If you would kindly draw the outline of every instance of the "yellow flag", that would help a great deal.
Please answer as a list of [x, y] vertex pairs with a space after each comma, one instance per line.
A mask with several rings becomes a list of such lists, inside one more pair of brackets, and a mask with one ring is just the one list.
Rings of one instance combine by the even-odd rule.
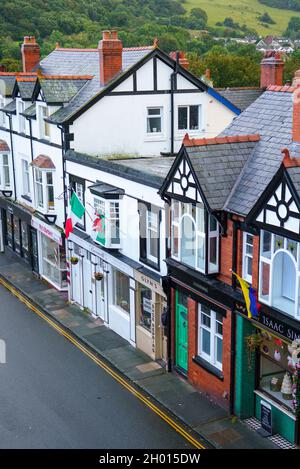
[[242, 290], [245, 301], [248, 314], [248, 318], [252, 318], [252, 316], [250, 308], [250, 300], [249, 289], [249, 285], [247, 282], [234, 272], [232, 272], [234, 276], [235, 275], [239, 282]]

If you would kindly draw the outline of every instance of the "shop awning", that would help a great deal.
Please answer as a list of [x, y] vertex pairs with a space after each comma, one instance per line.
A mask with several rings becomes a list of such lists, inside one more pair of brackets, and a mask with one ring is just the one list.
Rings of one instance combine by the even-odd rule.
[[123, 196], [125, 192], [124, 189], [121, 189], [106, 183], [97, 182], [89, 187], [91, 193], [99, 196], [106, 199], [117, 199]]

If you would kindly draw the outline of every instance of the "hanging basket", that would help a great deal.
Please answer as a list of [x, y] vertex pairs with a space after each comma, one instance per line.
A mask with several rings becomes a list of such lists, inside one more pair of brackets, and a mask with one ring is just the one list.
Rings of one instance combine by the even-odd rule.
[[76, 265], [79, 261], [79, 258], [74, 256], [73, 255], [70, 259], [70, 261], [72, 265]]
[[102, 272], [95, 272], [94, 277], [96, 281], [101, 281], [103, 279], [104, 275]]

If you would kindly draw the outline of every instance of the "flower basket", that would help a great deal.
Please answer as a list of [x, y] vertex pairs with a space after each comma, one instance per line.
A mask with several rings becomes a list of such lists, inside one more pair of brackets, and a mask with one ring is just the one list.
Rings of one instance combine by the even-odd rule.
[[74, 256], [73, 255], [70, 259], [70, 261], [72, 265], [76, 265], [79, 261], [79, 258]]
[[101, 281], [103, 279], [104, 275], [102, 272], [95, 272], [94, 277], [96, 281]]

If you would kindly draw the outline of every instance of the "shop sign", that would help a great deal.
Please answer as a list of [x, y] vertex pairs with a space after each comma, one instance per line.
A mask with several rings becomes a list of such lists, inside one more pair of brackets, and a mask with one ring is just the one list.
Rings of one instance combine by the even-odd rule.
[[149, 277], [137, 271], [135, 271], [135, 280], [162, 296], [165, 296], [162, 288], [161, 284], [157, 282]]
[[259, 429], [259, 433], [261, 433], [264, 437], [270, 436], [273, 434], [272, 427], [272, 410], [271, 405], [265, 402], [266, 401], [261, 401], [261, 429]]
[[62, 245], [62, 239], [61, 235], [58, 231], [51, 228], [46, 224], [42, 222], [42, 221], [35, 218], [32, 218], [31, 222], [31, 226], [38, 230], [40, 232], [57, 243], [57, 244]]
[[[281, 320], [274, 317], [271, 314], [261, 310], [258, 318], [253, 318], [253, 322], [257, 322], [274, 332], [286, 338], [291, 341], [298, 339], [300, 339], [300, 330], [292, 327]], [[245, 306], [240, 304], [236, 303], [234, 308], [235, 312], [240, 313], [247, 316], [247, 311]]]

